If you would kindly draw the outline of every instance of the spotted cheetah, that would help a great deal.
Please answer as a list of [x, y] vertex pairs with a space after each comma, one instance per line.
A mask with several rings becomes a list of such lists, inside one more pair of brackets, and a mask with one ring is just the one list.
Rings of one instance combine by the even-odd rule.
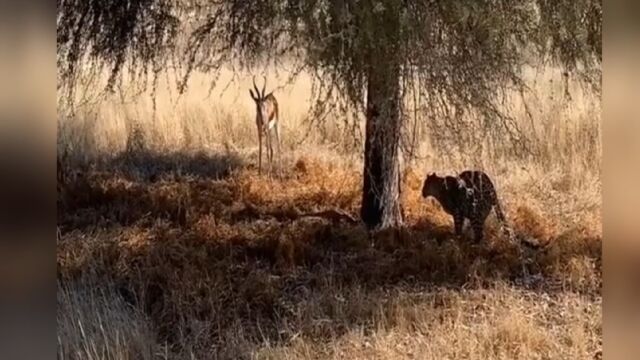
[[495, 188], [488, 175], [481, 171], [472, 171], [468, 170], [462, 172], [457, 176], [449, 176], [441, 177], [432, 172], [426, 176], [422, 190], [422, 196], [426, 198], [432, 196], [439, 202], [447, 213], [453, 216], [455, 232], [456, 235], [461, 235], [464, 219], [469, 219], [474, 233], [474, 238], [477, 243], [483, 239], [484, 223], [492, 208], [495, 209], [496, 216], [505, 226], [506, 233], [506, 220], [498, 199]]

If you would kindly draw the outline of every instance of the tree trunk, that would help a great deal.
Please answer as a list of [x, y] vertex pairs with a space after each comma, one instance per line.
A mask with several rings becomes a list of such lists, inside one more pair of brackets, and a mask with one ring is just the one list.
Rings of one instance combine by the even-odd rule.
[[366, 133], [365, 146], [363, 195], [361, 209], [361, 217], [364, 223], [371, 229], [381, 229], [398, 226], [402, 223], [402, 217], [400, 203], [400, 177], [399, 146], [401, 127], [400, 104], [400, 89], [399, 82], [400, 68], [395, 60], [391, 60], [392, 56], [379, 55], [372, 60], [368, 78], [367, 96]]

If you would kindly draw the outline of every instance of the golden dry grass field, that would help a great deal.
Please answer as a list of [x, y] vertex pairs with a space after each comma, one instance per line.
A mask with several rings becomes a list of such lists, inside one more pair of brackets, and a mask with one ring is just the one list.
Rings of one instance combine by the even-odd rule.
[[[402, 195], [406, 226], [401, 229], [369, 235], [362, 226], [338, 219], [302, 215], [331, 209], [358, 216], [362, 176], [360, 143], [345, 135], [339, 113], [312, 131], [305, 124], [311, 88], [306, 76], [275, 91], [281, 108], [284, 148], [281, 176], [258, 175], [254, 106], [249, 96], [250, 75], [224, 73], [209, 97], [210, 78], [196, 74], [188, 91], [180, 97], [161, 84], [154, 113], [150, 98], [126, 89], [99, 101], [91, 85], [79, 93], [75, 115], [58, 118], [58, 149], [64, 171], [58, 189], [57, 277], [58, 281], [58, 359], [591, 359], [600, 357], [602, 333], [602, 273], [600, 100], [597, 96], [571, 82], [571, 99], [565, 98], [563, 83], [553, 70], [532, 73], [526, 107], [516, 99], [506, 105], [532, 147], [527, 154], [513, 154], [498, 134], [487, 140], [486, 151], [462, 153], [431, 142], [427, 128], [420, 127], [419, 158], [405, 160]], [[488, 219], [484, 243], [453, 237], [452, 221], [435, 202], [419, 196], [425, 172], [452, 173], [468, 168], [483, 168], [494, 179], [508, 220], [517, 234], [545, 245], [537, 250], [523, 248], [502, 237], [493, 214]], [[286, 74], [270, 73], [268, 89], [285, 82]]]

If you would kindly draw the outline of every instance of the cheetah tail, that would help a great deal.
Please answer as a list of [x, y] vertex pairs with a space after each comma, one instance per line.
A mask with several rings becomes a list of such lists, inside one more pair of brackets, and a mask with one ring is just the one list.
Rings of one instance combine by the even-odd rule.
[[501, 222], [501, 227], [504, 234], [507, 237], [512, 241], [514, 241], [514, 235], [513, 230], [506, 220], [506, 218], [503, 211], [502, 210], [501, 205], [496, 195], [495, 200], [495, 204], [494, 208], [496, 215], [497, 219]]
[[499, 201], [496, 196], [495, 201], [495, 205], [494, 207], [497, 218], [503, 223], [506, 224], [506, 218], [502, 210], [501, 205]]

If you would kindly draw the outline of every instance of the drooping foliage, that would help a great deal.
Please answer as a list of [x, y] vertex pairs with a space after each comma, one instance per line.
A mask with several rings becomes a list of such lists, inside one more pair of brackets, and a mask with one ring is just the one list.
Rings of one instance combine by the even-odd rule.
[[72, 90], [79, 76], [85, 71], [108, 68], [109, 72], [107, 87], [111, 89], [127, 63], [132, 74], [145, 74], [149, 70], [159, 72], [169, 64], [169, 56], [174, 47], [180, 22], [173, 2], [166, 0], [133, 0], [115, 1], [93, 0], [57, 0], [57, 47], [58, 87]]
[[[87, 60], [93, 66], [108, 67], [110, 71], [108, 86], [112, 86], [126, 65], [132, 73], [145, 74], [150, 70], [157, 72], [172, 66], [182, 69], [182, 88], [193, 70], [215, 72], [230, 61], [245, 68], [261, 61], [276, 64], [284, 62], [295, 63], [294, 69], [311, 71], [318, 80], [314, 89], [318, 105], [338, 104], [356, 113], [362, 113], [369, 61], [373, 57], [394, 55], [401, 59], [403, 92], [411, 97], [416, 110], [431, 120], [451, 121], [467, 111], [476, 111], [482, 125], [495, 126], [508, 123], [500, 112], [495, 99], [506, 89], [522, 87], [522, 70], [524, 65], [545, 62], [557, 64], [598, 88], [600, 79], [602, 0], [441, 0], [421, 1], [399, 0], [278, 0], [274, 1], [139, 0], [108, 1], [94, 0], [58, 0], [57, 30], [59, 85], [71, 87]], [[391, 31], [376, 31], [381, 25]]]

